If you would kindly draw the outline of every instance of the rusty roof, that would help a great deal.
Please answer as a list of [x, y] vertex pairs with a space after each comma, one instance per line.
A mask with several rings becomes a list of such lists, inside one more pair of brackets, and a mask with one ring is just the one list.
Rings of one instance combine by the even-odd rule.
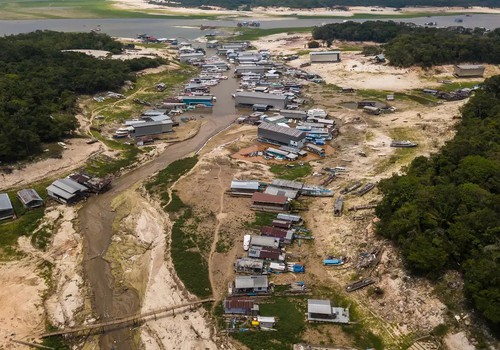
[[276, 204], [283, 204], [287, 203], [287, 197], [278, 195], [274, 195], [257, 192], [255, 192], [252, 196], [252, 201], [255, 202], [263, 203]]

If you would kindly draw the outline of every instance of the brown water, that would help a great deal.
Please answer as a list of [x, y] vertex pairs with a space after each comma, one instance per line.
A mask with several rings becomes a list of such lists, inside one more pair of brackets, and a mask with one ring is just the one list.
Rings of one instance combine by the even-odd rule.
[[[160, 156], [115, 180], [111, 190], [101, 195], [91, 197], [85, 204], [79, 212], [80, 227], [84, 240], [84, 273], [90, 287], [94, 314], [102, 320], [134, 314], [140, 311], [140, 299], [136, 291], [132, 289], [122, 290], [116, 287], [111, 271], [110, 263], [104, 259], [113, 234], [112, 224], [116, 214], [110, 210], [111, 200], [135, 184], [143, 181], [172, 162], [200, 149], [210, 138], [231, 124], [237, 118], [233, 100], [231, 95], [237, 87], [237, 81], [233, 78], [231, 70], [227, 72], [229, 79], [212, 88], [212, 92], [217, 98], [212, 114], [205, 116], [203, 125], [197, 135], [191, 139], [169, 146]], [[100, 339], [100, 349], [132, 350], [134, 346], [133, 341], [134, 332], [129, 328], [123, 328], [104, 333]]]

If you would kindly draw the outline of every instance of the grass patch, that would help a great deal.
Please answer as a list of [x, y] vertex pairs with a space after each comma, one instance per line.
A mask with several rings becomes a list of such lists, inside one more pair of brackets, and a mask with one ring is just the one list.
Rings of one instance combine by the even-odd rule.
[[[172, 191], [172, 197], [169, 204], [164, 207], [164, 211], [171, 213], [178, 212], [183, 209], [187, 207], [176, 193], [176, 191]], [[168, 191], [167, 193], [167, 197], [162, 199], [165, 200], [165, 198], [167, 203], [168, 201]]]
[[288, 27], [286, 28], [271, 28], [267, 29], [253, 28], [239, 28], [238, 30], [241, 34], [231, 38], [231, 40], [255, 40], [265, 36], [276, 34], [285, 33], [291, 34], [298, 33], [310, 32], [312, 27]]
[[384, 101], [386, 100], [387, 94], [393, 93], [391, 92], [378, 90], [368, 89], [361, 90], [363, 89], [361, 89], [356, 91], [356, 94], [361, 97], [364, 98], [378, 99]]
[[194, 218], [193, 212], [190, 207], [186, 207], [183, 213], [175, 222], [172, 228], [172, 236], [171, 251], [173, 264], [178, 276], [183, 282], [186, 288], [192, 293], [196, 295], [200, 298], [208, 298], [212, 293], [209, 278], [208, 265], [192, 236], [196, 231], [196, 225], [189, 224]]
[[[32, 235], [34, 230], [38, 227], [40, 220], [44, 217], [45, 208], [42, 207], [31, 210], [26, 209], [19, 200], [16, 195], [17, 189], [11, 189], [8, 193], [16, 215], [16, 219], [3, 221], [0, 222], [0, 260], [10, 260], [19, 257], [20, 253], [16, 250], [17, 240], [22, 236], [28, 236]], [[35, 184], [30, 187], [35, 189], [44, 200], [46, 200], [47, 196], [46, 188], [51, 181], [45, 181]], [[47, 244], [52, 234], [50, 230], [44, 234], [44, 238], [39, 240], [42, 246]]]
[[441, 84], [438, 89], [438, 90], [448, 92], [454, 91], [459, 89], [468, 88], [472, 88], [482, 83], [482, 81], [467, 81], [459, 82], [461, 81], [456, 81], [450, 84]]
[[343, 51], [362, 51], [365, 45], [361, 44], [354, 44], [340, 43], [338, 46], [339, 49]]
[[[165, 169], [161, 170], [156, 176], [145, 184], [146, 191], [156, 195], [160, 198], [162, 206], [164, 206], [169, 202], [168, 190], [173, 183], [195, 166], [198, 160], [198, 156], [194, 156], [177, 160], [168, 165]], [[172, 200], [169, 206], [163, 208], [168, 212], [175, 212], [181, 209], [184, 205], [178, 196], [174, 193], [172, 193]]]
[[269, 226], [273, 223], [272, 222], [276, 217], [276, 213], [262, 212], [255, 212], [255, 217], [253, 221], [251, 222], [246, 222], [244, 226], [250, 228], [255, 229], [259, 229], [263, 226]]
[[270, 170], [272, 173], [276, 174], [279, 178], [289, 180], [294, 180], [304, 178], [312, 173], [312, 167], [307, 163], [290, 163], [288, 164], [275, 164], [271, 165]]
[[127, 10], [116, 8], [110, 3], [104, 0], [25, 0], [27, 1], [6, 2], [0, 3], [0, 14], [2, 19], [49, 19], [72, 18], [154, 18], [159, 19], [163, 18], [168, 19], [216, 19], [217, 15], [195, 14], [185, 15], [164, 11], [144, 10], [144, 12]]
[[260, 311], [260, 315], [265, 316], [276, 316], [278, 320], [275, 327], [277, 331], [271, 332], [262, 331], [248, 332], [232, 333], [233, 337], [251, 349], [287, 350], [292, 348], [292, 344], [301, 342], [301, 335], [305, 328], [305, 322], [303, 314], [305, 311], [305, 299], [301, 298], [292, 298], [273, 298], [273, 302], [264, 304], [259, 302]]

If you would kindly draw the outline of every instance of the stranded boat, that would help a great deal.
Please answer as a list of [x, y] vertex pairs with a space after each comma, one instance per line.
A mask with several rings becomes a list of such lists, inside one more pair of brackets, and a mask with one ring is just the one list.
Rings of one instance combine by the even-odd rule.
[[409, 148], [416, 147], [417, 145], [417, 144], [407, 140], [397, 141], [392, 141], [390, 145], [392, 147]]

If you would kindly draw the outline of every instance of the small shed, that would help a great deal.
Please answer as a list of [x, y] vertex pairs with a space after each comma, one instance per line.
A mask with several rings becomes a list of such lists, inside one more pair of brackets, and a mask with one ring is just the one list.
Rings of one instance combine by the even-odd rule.
[[35, 190], [30, 188], [31, 189], [23, 189], [17, 192], [17, 196], [25, 208], [31, 209], [42, 206], [43, 204], [43, 200]]
[[297, 224], [301, 222], [302, 220], [301, 216], [297, 215], [285, 214], [279, 213], [281, 214], [277, 214], [277, 219], [282, 220], [289, 221]]
[[276, 321], [275, 317], [269, 316], [259, 316], [257, 317], [257, 321], [259, 324], [260, 328], [273, 328], [276, 322]]
[[13, 218], [15, 215], [14, 209], [7, 193], [0, 193], [0, 220], [4, 220]]
[[484, 74], [485, 67], [481, 65], [455, 65], [454, 68], [454, 75], [457, 77], [482, 77]]
[[349, 309], [347, 309], [336, 307], [331, 307], [331, 303], [330, 300], [326, 300], [308, 299], [308, 322], [319, 322], [342, 323], [349, 323]]

